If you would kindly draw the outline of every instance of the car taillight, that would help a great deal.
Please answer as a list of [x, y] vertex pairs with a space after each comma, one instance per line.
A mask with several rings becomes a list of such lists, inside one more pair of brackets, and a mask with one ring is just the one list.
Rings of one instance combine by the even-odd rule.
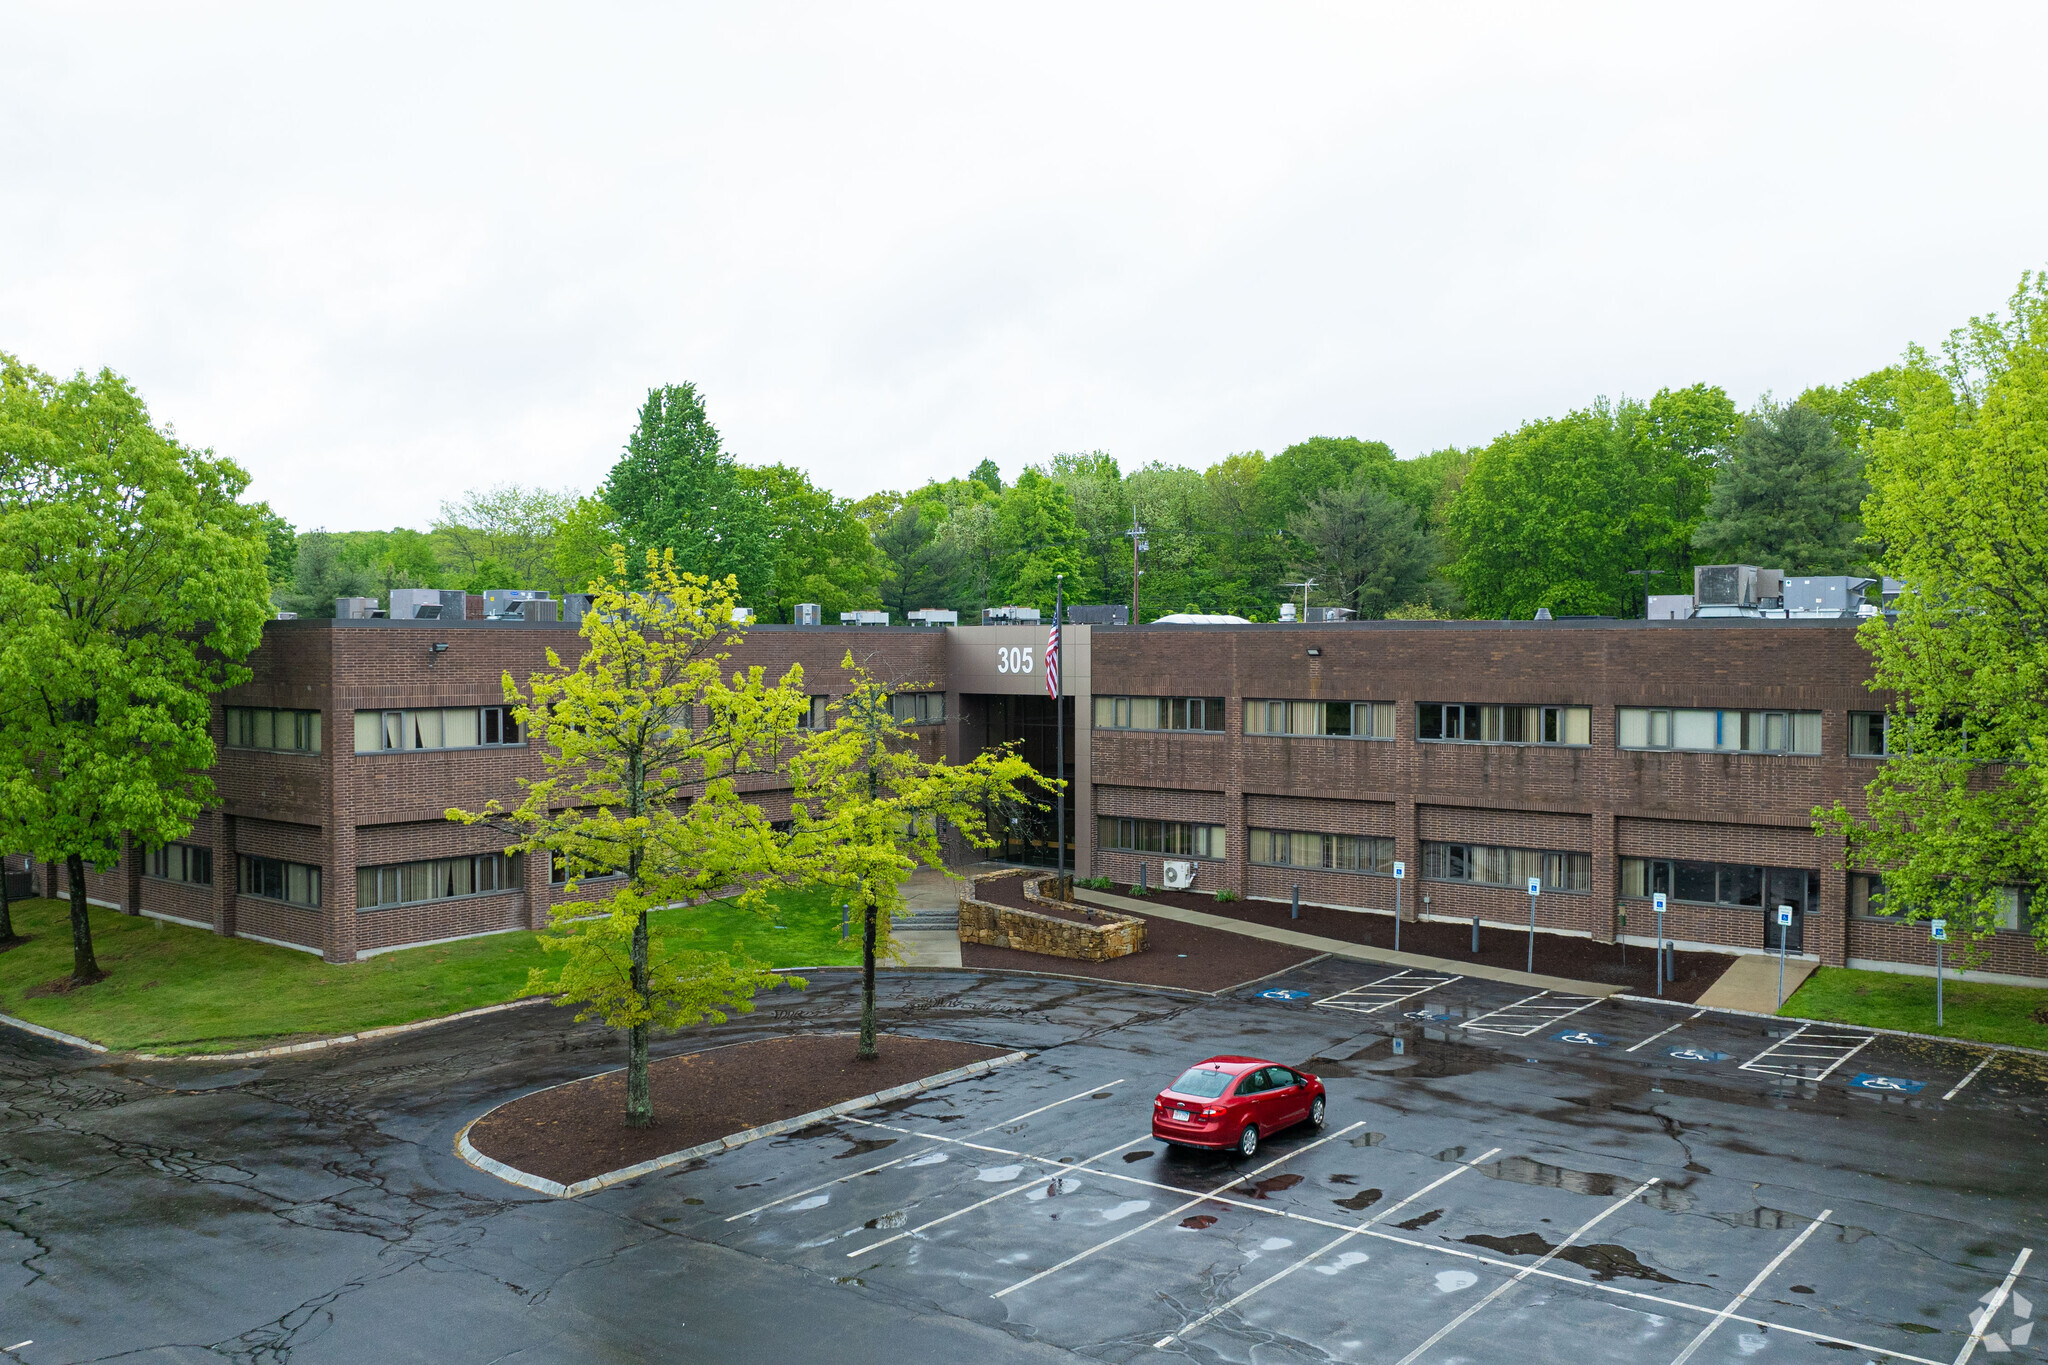
[[1204, 1120], [1209, 1120], [1221, 1117], [1227, 1111], [1221, 1107], [1209, 1107], [1200, 1111], [1199, 1117]]

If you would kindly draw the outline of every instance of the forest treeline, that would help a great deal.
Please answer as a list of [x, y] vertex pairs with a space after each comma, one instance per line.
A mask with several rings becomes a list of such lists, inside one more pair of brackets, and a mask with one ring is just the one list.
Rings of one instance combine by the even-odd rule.
[[952, 607], [971, 621], [985, 605], [1050, 606], [1059, 574], [1070, 602], [1131, 602], [1134, 539], [1142, 618], [1189, 610], [1271, 620], [1286, 599], [1344, 606], [1364, 617], [1525, 618], [1542, 606], [1557, 614], [1638, 615], [1644, 592], [1690, 592], [1693, 563], [1749, 562], [1805, 574], [1864, 572], [1881, 553], [1859, 522], [1872, 432], [1899, 425], [1898, 366], [1741, 411], [1722, 388], [1701, 384], [1529, 421], [1482, 447], [1448, 448], [1404, 459], [1379, 440], [1316, 436], [1278, 450], [1229, 453], [1204, 469], [1156, 462], [1125, 471], [1109, 451], [1056, 454], [1007, 481], [987, 458], [955, 478], [849, 501], [789, 465], [748, 465], [727, 449], [694, 384], [652, 390], [604, 484], [589, 494], [505, 485], [444, 503], [428, 530], [302, 531], [266, 512], [275, 602], [302, 615], [332, 615], [335, 596], [386, 596], [393, 587], [532, 588], [574, 592], [609, 566], [609, 546], [624, 544], [637, 565], [648, 547], [674, 548], [680, 568], [738, 578], [742, 598], [765, 621], [790, 621], [797, 602], [819, 602], [829, 622], [846, 609]]

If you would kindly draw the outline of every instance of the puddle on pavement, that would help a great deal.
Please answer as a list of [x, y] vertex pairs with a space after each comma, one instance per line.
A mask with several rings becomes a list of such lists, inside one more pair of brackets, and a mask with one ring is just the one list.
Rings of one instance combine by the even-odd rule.
[[1194, 1215], [1182, 1220], [1178, 1226], [1195, 1230], [1205, 1229], [1213, 1225], [1218, 1221], [1216, 1217], [1211, 1215]]
[[1276, 1193], [1290, 1189], [1303, 1181], [1304, 1177], [1296, 1172], [1268, 1177], [1252, 1184], [1252, 1198], [1265, 1199]]
[[1915, 1322], [1900, 1322], [1892, 1324], [1896, 1329], [1919, 1335], [1939, 1334], [1940, 1328]]
[[1378, 1132], [1368, 1132], [1349, 1140], [1352, 1147], [1367, 1148], [1378, 1146], [1386, 1140], [1386, 1134]]
[[1362, 1190], [1347, 1198], [1331, 1200], [1336, 1206], [1352, 1211], [1361, 1211], [1372, 1206], [1383, 1196], [1383, 1191], [1376, 1188]]
[[835, 1155], [834, 1159], [842, 1159], [861, 1156], [896, 1144], [897, 1138], [868, 1138], [856, 1139], [848, 1138], [849, 1146], [847, 1150]]
[[[1720, 1213], [1711, 1215], [1730, 1226], [1774, 1231], [1803, 1229], [1812, 1220], [1811, 1216], [1760, 1206], [1746, 1212], [1733, 1214]], [[1858, 1226], [1834, 1223], [1837, 1242], [1852, 1245], [1876, 1234], [1872, 1230]], [[1985, 1255], [1996, 1254], [1996, 1246], [1987, 1246], [1981, 1251], [1969, 1248], [1970, 1254]]]
[[[1634, 1189], [1641, 1182], [1611, 1173], [1578, 1171], [1518, 1155], [1473, 1168], [1477, 1173], [1492, 1178], [1539, 1187], [1559, 1189], [1574, 1193], [1610, 1198]], [[1689, 1212], [1697, 1201], [1683, 1186], [1660, 1182], [1644, 1192], [1640, 1199], [1647, 1206], [1670, 1212]], [[1460, 1146], [1436, 1154], [1439, 1161], [1462, 1161], [1467, 1150]]]
[[1025, 1196], [1028, 1201], [1035, 1201], [1058, 1197], [1073, 1193], [1081, 1188], [1081, 1183], [1078, 1179], [1069, 1177], [1057, 1177], [1041, 1187], [1031, 1189]]
[[1327, 1177], [1330, 1183], [1340, 1185], [1352, 1185], [1356, 1183], [1357, 1176], [1347, 1173], [1335, 1173]]
[[1125, 1153], [1122, 1159], [1127, 1164], [1144, 1160], [1157, 1155], [1153, 1150], [1142, 1150]]
[[1438, 1220], [1444, 1214], [1444, 1209], [1436, 1209], [1396, 1224], [1396, 1226], [1405, 1230], [1418, 1230]]
[[[1591, 1272], [1595, 1280], [1608, 1281], [1623, 1277], [1673, 1285], [1679, 1281], [1641, 1263], [1633, 1252], [1616, 1244], [1571, 1245], [1556, 1251], [1555, 1259], [1572, 1262]], [[1541, 1256], [1555, 1251], [1555, 1245], [1537, 1233], [1522, 1233], [1507, 1238], [1480, 1233], [1460, 1238], [1463, 1243], [1479, 1246], [1509, 1256]]]
[[879, 1229], [886, 1230], [902, 1227], [907, 1223], [907, 1210], [896, 1210], [865, 1222], [864, 1227], [871, 1230]]

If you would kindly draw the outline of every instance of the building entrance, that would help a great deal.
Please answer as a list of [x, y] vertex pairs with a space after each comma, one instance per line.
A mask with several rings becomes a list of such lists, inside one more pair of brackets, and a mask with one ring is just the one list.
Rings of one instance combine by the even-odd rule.
[[[1058, 738], [1053, 700], [1040, 696], [970, 694], [961, 696], [962, 757], [966, 759], [1009, 743], [1038, 772], [1051, 778], [1056, 772]], [[1051, 866], [1057, 861], [1058, 845], [1055, 830], [1054, 793], [1039, 792], [1033, 804], [1045, 806], [1042, 810], [1023, 803], [1010, 803], [989, 812], [989, 830], [999, 843], [988, 855], [1006, 861]], [[1068, 868], [1074, 867], [1075, 802], [1072, 786], [1076, 748], [1074, 698], [1063, 698], [1067, 764], [1064, 776], [1069, 783], [1065, 837]]]

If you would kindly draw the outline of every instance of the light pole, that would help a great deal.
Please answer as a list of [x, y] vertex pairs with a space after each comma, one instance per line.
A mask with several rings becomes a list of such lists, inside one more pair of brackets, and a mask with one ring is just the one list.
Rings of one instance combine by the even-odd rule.
[[1145, 538], [1147, 531], [1138, 521], [1136, 507], [1134, 503], [1131, 527], [1124, 534], [1131, 539], [1133, 550], [1133, 572], [1131, 622], [1134, 626], [1140, 624], [1140, 580], [1142, 571], [1140, 567], [1139, 556], [1140, 552], [1149, 548], [1149, 543]]

